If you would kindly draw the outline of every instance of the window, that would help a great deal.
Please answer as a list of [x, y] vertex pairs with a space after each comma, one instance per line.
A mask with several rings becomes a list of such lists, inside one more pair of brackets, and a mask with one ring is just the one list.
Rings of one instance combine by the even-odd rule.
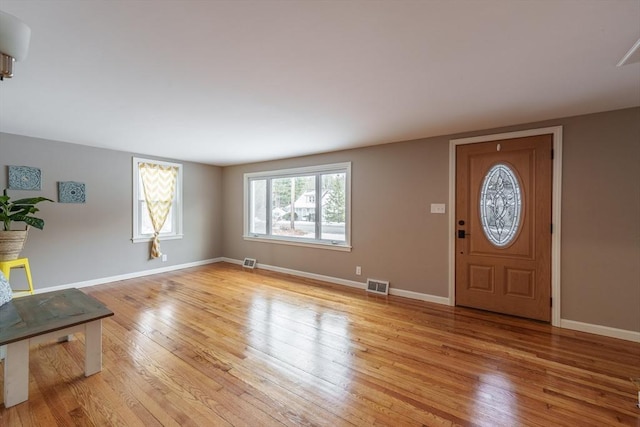
[[342, 250], [350, 250], [350, 163], [335, 164], [264, 172], [250, 173], [244, 174], [245, 188], [245, 224], [244, 235], [246, 240], [257, 240], [307, 246], [317, 246]]
[[[154, 233], [154, 229], [147, 204], [144, 187], [142, 179], [141, 166], [145, 164], [154, 165], [177, 169], [175, 184], [169, 212], [163, 225], [158, 236], [163, 240], [183, 238], [182, 229], [182, 165], [180, 164], [133, 157], [133, 231], [132, 242], [147, 242], [153, 239]], [[170, 185], [166, 180], [160, 179], [160, 185]], [[161, 200], [155, 200], [159, 203], [164, 202]]]
[[518, 179], [513, 170], [507, 164], [495, 164], [487, 173], [481, 188], [480, 199], [480, 216], [484, 233], [490, 242], [498, 247], [504, 247], [511, 243], [517, 235], [521, 224], [522, 202], [520, 186]]

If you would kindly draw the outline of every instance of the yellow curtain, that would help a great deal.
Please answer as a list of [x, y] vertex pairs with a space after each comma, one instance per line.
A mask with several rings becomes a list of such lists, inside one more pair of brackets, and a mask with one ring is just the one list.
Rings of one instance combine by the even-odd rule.
[[151, 248], [151, 258], [157, 258], [161, 256], [159, 237], [159, 233], [165, 222], [172, 206], [178, 171], [178, 167], [147, 163], [139, 163], [139, 170], [143, 185], [145, 198], [147, 206], [154, 230], [154, 236]]

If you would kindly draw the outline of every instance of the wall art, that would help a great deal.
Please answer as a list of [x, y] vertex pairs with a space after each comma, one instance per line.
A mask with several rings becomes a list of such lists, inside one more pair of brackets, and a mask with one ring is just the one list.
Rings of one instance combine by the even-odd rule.
[[39, 168], [24, 166], [8, 166], [9, 180], [9, 184], [8, 188], [14, 190], [41, 190], [41, 171]]
[[59, 203], [85, 203], [86, 199], [85, 184], [83, 183], [71, 181], [65, 181], [63, 182], [58, 182], [58, 199]]

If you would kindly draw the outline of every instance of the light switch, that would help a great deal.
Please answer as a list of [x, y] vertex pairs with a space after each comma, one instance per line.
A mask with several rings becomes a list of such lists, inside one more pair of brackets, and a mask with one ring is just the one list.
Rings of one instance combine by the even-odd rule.
[[432, 213], [441, 214], [445, 214], [446, 212], [446, 205], [444, 204], [438, 204], [432, 203], [430, 206], [430, 212]]

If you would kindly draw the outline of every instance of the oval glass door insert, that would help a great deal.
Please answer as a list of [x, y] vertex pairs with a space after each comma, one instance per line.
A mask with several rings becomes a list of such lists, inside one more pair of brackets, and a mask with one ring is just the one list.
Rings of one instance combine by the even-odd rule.
[[481, 222], [484, 233], [490, 242], [498, 247], [503, 247], [511, 243], [516, 236], [520, 226], [522, 210], [521, 188], [517, 177], [511, 168], [505, 164], [497, 164], [490, 168], [485, 177], [481, 187], [480, 200], [480, 214]]

